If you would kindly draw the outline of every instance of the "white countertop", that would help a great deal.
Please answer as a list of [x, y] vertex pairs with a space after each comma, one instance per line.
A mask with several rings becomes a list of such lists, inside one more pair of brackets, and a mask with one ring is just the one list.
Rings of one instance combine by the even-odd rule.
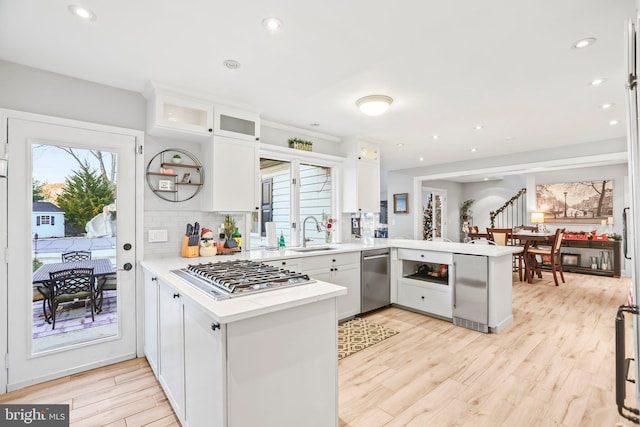
[[344, 287], [320, 281], [306, 285], [302, 285], [234, 298], [216, 301], [203, 291], [187, 282], [169, 271], [185, 267], [190, 263], [202, 262], [230, 260], [231, 256], [220, 256], [205, 258], [186, 258], [176, 257], [142, 261], [141, 266], [171, 285], [183, 296], [193, 301], [209, 312], [218, 323], [228, 323], [290, 308], [330, 298], [334, 298], [346, 294], [348, 290]]
[[282, 250], [261, 250], [245, 251], [223, 256], [187, 258], [175, 257], [152, 259], [141, 261], [141, 266], [171, 285], [184, 296], [195, 302], [211, 313], [212, 317], [219, 323], [227, 323], [302, 305], [321, 300], [338, 297], [347, 293], [346, 287], [320, 281], [307, 285], [303, 285], [229, 299], [216, 301], [203, 291], [181, 279], [169, 271], [186, 267], [189, 264], [226, 261], [236, 259], [248, 259], [256, 261], [266, 261], [291, 258], [298, 258], [383, 248], [399, 248], [496, 257], [510, 255], [523, 249], [516, 247], [500, 246], [481, 244], [469, 244], [446, 242], [438, 242], [398, 239], [374, 239], [373, 242], [334, 244], [329, 246], [336, 249], [305, 252], [298, 252], [291, 248]]

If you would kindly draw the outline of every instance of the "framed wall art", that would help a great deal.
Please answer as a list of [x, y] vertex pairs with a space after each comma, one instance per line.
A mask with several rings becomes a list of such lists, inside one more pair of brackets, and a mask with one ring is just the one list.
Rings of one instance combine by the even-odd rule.
[[613, 216], [613, 180], [601, 180], [599, 181], [584, 181], [536, 185], [536, 198], [537, 212], [544, 212], [544, 223], [602, 224], [601, 222]]
[[399, 194], [394, 194], [393, 198], [394, 202], [394, 213], [409, 213], [409, 203], [408, 199], [409, 197], [408, 193], [401, 193]]

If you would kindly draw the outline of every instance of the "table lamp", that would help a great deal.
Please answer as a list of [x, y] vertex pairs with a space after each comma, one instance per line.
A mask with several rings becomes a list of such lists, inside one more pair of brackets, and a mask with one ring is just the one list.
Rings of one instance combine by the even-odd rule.
[[544, 213], [540, 212], [532, 212], [531, 215], [531, 222], [537, 224], [538, 230], [540, 232], [543, 230], [544, 226]]

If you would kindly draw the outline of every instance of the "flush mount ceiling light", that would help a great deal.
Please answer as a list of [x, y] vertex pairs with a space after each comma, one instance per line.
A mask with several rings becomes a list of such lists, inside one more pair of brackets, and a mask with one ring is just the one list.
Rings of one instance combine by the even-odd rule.
[[435, 134], [431, 137], [435, 140], [439, 139], [439, 135]]
[[605, 78], [597, 78], [593, 80], [590, 83], [591, 86], [599, 86], [606, 82], [608, 80]]
[[391, 97], [384, 95], [371, 95], [358, 99], [356, 102], [357, 107], [365, 114], [371, 116], [377, 116], [382, 114], [386, 112], [393, 101]]
[[475, 128], [475, 130], [481, 130], [485, 127], [482, 125], [476, 125]]
[[398, 147], [402, 147], [405, 145], [402, 143], [397, 143], [396, 146]]
[[473, 153], [477, 152], [477, 149], [476, 148], [472, 148], [470, 151]]
[[590, 38], [586, 38], [576, 41], [572, 46], [573, 49], [582, 49], [592, 45], [596, 42], [596, 38], [588, 37]]
[[619, 124], [619, 120], [613, 119], [615, 120], [612, 120], [608, 123], [612, 126], [616, 126], [615, 125]]
[[606, 110], [611, 108], [615, 105], [612, 103], [605, 103], [600, 106], [601, 109], [605, 109]]
[[265, 29], [272, 33], [275, 33], [281, 30], [283, 26], [283, 22], [279, 19], [275, 17], [269, 17], [264, 19], [263, 18], [262, 24]]
[[223, 61], [223, 64], [226, 68], [234, 70], [239, 69], [241, 65], [238, 61], [230, 59], [226, 59], [228, 60]]
[[420, 156], [419, 161], [423, 161], [424, 159], [425, 158], [421, 157]]
[[69, 5], [68, 10], [74, 15], [83, 19], [92, 21], [96, 20], [96, 15], [91, 11], [90, 10], [78, 5]]

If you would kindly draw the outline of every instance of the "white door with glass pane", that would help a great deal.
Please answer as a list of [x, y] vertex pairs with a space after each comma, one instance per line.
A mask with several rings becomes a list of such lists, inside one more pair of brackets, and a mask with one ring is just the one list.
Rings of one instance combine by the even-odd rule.
[[[16, 113], [17, 118], [7, 119], [9, 157], [11, 161], [7, 179], [8, 263], [8, 367], [7, 386], [8, 390], [131, 358], [136, 357], [136, 187], [136, 144], [141, 144], [142, 132]], [[96, 274], [101, 274], [93, 283], [93, 301], [89, 292], [73, 295], [61, 295], [55, 298], [55, 330], [52, 323], [52, 288], [46, 280], [33, 283], [45, 271], [71, 270], [80, 265], [92, 268]], [[49, 226], [54, 214], [59, 227], [62, 213], [65, 221], [65, 236], [36, 238], [38, 227]], [[91, 259], [67, 263], [63, 262], [62, 254], [76, 250], [90, 254]], [[34, 213], [34, 206], [46, 212]], [[41, 221], [33, 219], [34, 215], [42, 215]]]
[[446, 190], [434, 189], [423, 189], [422, 218], [422, 240], [440, 240], [446, 237]]

